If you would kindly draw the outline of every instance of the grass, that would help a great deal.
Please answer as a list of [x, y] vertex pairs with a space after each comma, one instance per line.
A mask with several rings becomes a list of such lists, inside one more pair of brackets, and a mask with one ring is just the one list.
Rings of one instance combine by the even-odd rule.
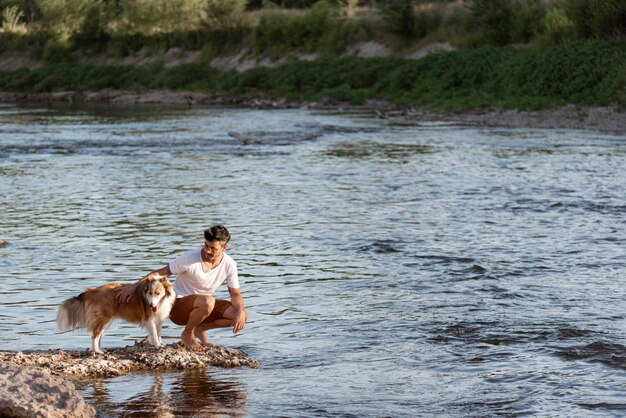
[[94, 66], [66, 63], [50, 64], [38, 69], [0, 72], [0, 91], [49, 92], [64, 90], [95, 91], [105, 89], [136, 90], [141, 91], [159, 89], [200, 91], [214, 93], [284, 97], [296, 101], [328, 100], [360, 104], [369, 99], [381, 99], [401, 105], [413, 105], [448, 111], [483, 108], [543, 109], [557, 107], [565, 104], [626, 106], [626, 43], [607, 41], [588, 41], [559, 45], [517, 49], [502, 47], [492, 47], [433, 54], [419, 60], [409, 60], [397, 58], [362, 58], [352, 57], [319, 59], [313, 62], [293, 61], [274, 68], [255, 68], [242, 73], [218, 71], [201, 62], [166, 68], [160, 63], [145, 67], [123, 66]]

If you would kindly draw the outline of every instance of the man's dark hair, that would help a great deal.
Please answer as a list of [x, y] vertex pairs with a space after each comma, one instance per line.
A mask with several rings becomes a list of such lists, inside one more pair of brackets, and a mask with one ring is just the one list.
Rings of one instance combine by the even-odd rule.
[[204, 237], [206, 241], [213, 242], [217, 242], [215, 241], [226, 243], [230, 240], [230, 234], [228, 230], [223, 225], [219, 224], [214, 224], [204, 231]]

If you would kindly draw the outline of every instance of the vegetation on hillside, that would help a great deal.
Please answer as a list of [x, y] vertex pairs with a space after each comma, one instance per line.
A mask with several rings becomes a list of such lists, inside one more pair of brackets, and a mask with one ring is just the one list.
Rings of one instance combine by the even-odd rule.
[[381, 99], [401, 105], [416, 105], [441, 110], [455, 110], [490, 107], [505, 108], [540, 109], [560, 106], [569, 103], [581, 105], [615, 105], [626, 109], [626, 44], [618, 42], [589, 41], [547, 47], [518, 49], [499, 47], [490, 47], [430, 55], [420, 60], [393, 58], [365, 58], [351, 57], [319, 59], [313, 62], [293, 61], [274, 68], [259, 67], [243, 72], [221, 72], [201, 62], [167, 68], [161, 64], [146, 66], [94, 66], [63, 63], [49, 65], [36, 70], [21, 70], [0, 73], [0, 91], [49, 92], [57, 90], [74, 90], [93, 91], [107, 88], [138, 91], [160, 89], [200, 91], [214, 93], [256, 96], [285, 97], [291, 100], [317, 101], [321, 100], [342, 101], [359, 104], [371, 99]]
[[36, 56], [51, 61], [67, 61], [76, 50], [122, 56], [131, 54], [147, 46], [156, 52], [175, 47], [188, 50], [204, 50], [208, 56], [252, 46], [254, 53], [276, 57], [288, 54], [314, 52], [326, 56], [339, 56], [351, 45], [371, 40], [382, 41], [400, 51], [406, 51], [432, 41], [448, 41], [457, 48], [470, 48], [516, 44], [558, 44], [585, 39], [624, 39], [626, 35], [626, 2], [622, 0], [299, 0], [268, 1], [247, 0], [0, 0], [0, 49], [28, 49]]
[[[625, 0], [285, 0], [279, 1], [257, 0], [0, 0], [0, 51], [25, 50], [46, 63], [42, 68], [0, 72], [0, 91], [48, 92], [57, 90], [150, 89], [193, 90], [218, 93], [279, 96], [295, 100], [336, 100], [361, 103], [369, 99], [383, 99], [399, 104], [428, 106], [439, 109], [458, 109], [484, 107], [546, 108], [566, 104], [626, 106], [626, 4]], [[169, 68], [161, 60], [147, 66], [93, 66], [80, 64], [80, 55], [99, 54], [121, 57], [146, 49], [158, 56], [173, 47], [203, 52], [200, 61]], [[398, 53], [398, 57], [433, 42], [447, 41], [457, 48], [455, 52], [434, 54], [422, 59], [344, 57], [344, 52], [354, 45], [373, 40], [384, 43]], [[221, 72], [208, 65], [219, 54], [231, 54], [242, 50], [265, 57], [289, 59], [277, 68], [255, 68], [242, 73]], [[318, 58], [312, 62], [297, 61], [297, 55], [314, 52]]]

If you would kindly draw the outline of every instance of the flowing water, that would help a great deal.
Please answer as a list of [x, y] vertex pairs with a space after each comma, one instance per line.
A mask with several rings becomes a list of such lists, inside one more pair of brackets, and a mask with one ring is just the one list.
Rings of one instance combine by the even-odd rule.
[[[211, 332], [213, 342], [242, 350], [260, 361], [262, 368], [131, 374], [87, 383], [78, 388], [103, 416], [386, 416], [467, 416], [626, 416], [626, 138], [581, 131], [461, 127], [437, 122], [400, 126], [358, 115], [337, 115], [299, 110], [262, 110], [150, 107], [4, 107], [0, 108], [0, 185], [2, 192], [0, 238], [10, 243], [0, 249], [0, 350], [83, 349], [90, 345], [86, 331], [57, 334], [54, 313], [60, 302], [90, 286], [113, 282], [131, 282], [170, 261], [177, 253], [202, 245], [202, 230], [213, 222], [224, 222], [233, 236], [228, 253], [238, 262], [245, 301], [251, 315], [245, 330], [235, 336], [227, 329]], [[144, 337], [144, 330], [116, 321], [102, 339], [103, 348], [127, 345]], [[165, 343], [176, 342], [182, 329], [168, 322], [164, 329]], [[248, 146], [227, 134], [232, 130], [260, 139]], [[225, 286], [216, 296], [226, 298]]]

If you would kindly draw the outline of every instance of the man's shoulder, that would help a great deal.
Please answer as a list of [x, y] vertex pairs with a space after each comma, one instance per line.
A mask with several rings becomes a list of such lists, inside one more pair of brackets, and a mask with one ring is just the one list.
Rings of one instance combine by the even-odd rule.
[[177, 261], [182, 262], [189, 263], [194, 262], [200, 259], [200, 250], [198, 249], [192, 249], [179, 254], [176, 258]]
[[224, 264], [230, 267], [235, 267], [236, 269], [236, 262], [231, 256], [226, 253], [224, 253]]

